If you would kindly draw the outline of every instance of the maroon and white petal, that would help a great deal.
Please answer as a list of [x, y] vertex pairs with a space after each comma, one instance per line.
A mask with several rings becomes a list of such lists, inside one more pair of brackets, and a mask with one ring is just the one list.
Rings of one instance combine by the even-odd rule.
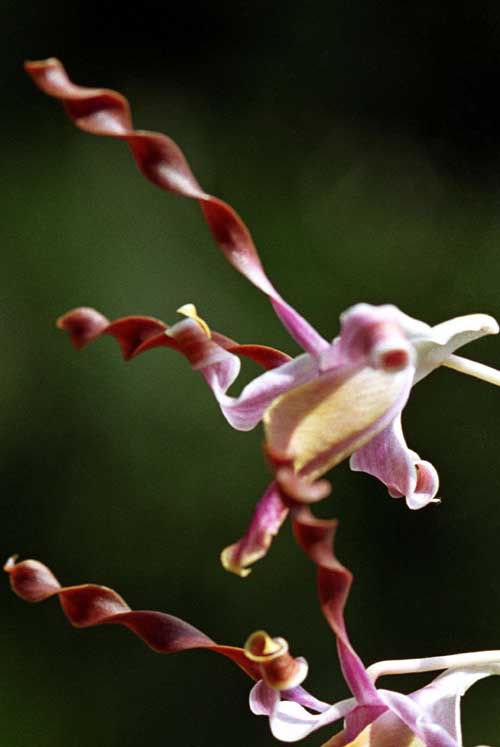
[[417, 454], [407, 447], [402, 430], [400, 414], [387, 427], [351, 456], [350, 466], [353, 471], [365, 472], [376, 477], [386, 485], [391, 496], [396, 497], [405, 496], [407, 504], [411, 509], [419, 509], [438, 499], [435, 498], [439, 485], [439, 479], [435, 469], [429, 462], [421, 461]]
[[292, 511], [294, 535], [299, 545], [312, 562], [317, 566], [318, 576], [318, 590], [323, 614], [336, 636], [339, 659], [346, 682], [359, 705], [376, 706], [384, 706], [360, 658], [350, 643], [344, 620], [344, 610], [352, 583], [352, 573], [342, 565], [334, 553], [333, 544], [337, 525], [336, 521], [315, 518], [306, 505]]
[[[227, 390], [236, 379], [240, 369], [240, 359], [231, 350], [259, 359], [267, 365], [277, 360], [278, 351], [257, 346], [234, 346], [223, 347], [213, 339], [208, 337], [200, 325], [192, 319], [186, 319], [167, 329], [163, 338], [175, 342], [177, 350], [189, 360], [193, 369], [201, 373], [214, 394], [225, 417], [232, 426], [239, 430], [250, 430], [258, 424], [267, 408], [279, 395], [316, 377], [318, 368], [316, 361], [309, 355], [305, 354], [276, 366], [257, 377], [245, 387], [238, 397], [232, 397], [226, 394]], [[155, 337], [154, 344], [159, 344]]]

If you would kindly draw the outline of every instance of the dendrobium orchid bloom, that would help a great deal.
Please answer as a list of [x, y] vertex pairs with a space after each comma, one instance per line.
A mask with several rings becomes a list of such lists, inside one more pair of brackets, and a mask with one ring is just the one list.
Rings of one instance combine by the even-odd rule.
[[383, 662], [372, 665], [367, 671], [373, 678], [385, 674], [417, 673], [440, 670], [446, 670], [427, 685], [408, 695], [385, 689], [377, 689], [378, 702], [364, 707], [358, 706], [354, 698], [346, 699], [327, 707], [322, 703], [304, 705], [293, 699], [281, 698], [279, 691], [270, 687], [261, 679], [253, 688], [250, 697], [250, 708], [255, 714], [268, 716], [272, 733], [278, 739], [285, 742], [299, 741], [320, 728], [342, 719], [346, 721], [345, 728], [324, 743], [322, 747], [463, 747], [460, 713], [460, 699], [472, 685], [486, 677], [500, 674], [500, 650], [428, 658]]
[[[67, 330], [78, 349], [104, 333], [117, 338], [127, 359], [159, 345], [180, 351], [207, 382], [230, 425], [245, 432], [263, 421], [268, 456], [276, 469], [276, 477], [259, 502], [245, 536], [222, 552], [223, 566], [240, 575], [247, 575], [250, 565], [265, 554], [293, 502], [318, 500], [328, 493], [326, 482], [314, 483], [332, 467], [349, 456], [352, 470], [368, 472], [383, 482], [393, 497], [405, 497], [408, 507], [418, 509], [436, 500], [439, 479], [435, 468], [406, 446], [400, 419], [412, 386], [442, 365], [499, 385], [499, 371], [454, 355], [456, 350], [472, 340], [500, 331], [495, 320], [483, 313], [463, 316], [432, 326], [414, 319], [390, 305], [357, 304], [340, 315], [340, 332], [330, 343], [282, 298], [266, 275], [246, 225], [228, 204], [202, 190], [177, 144], [164, 135], [134, 129], [127, 101], [118, 92], [75, 86], [57, 59], [28, 63], [25, 68], [42, 91], [61, 100], [74, 123], [85, 132], [123, 139], [129, 146], [142, 174], [162, 189], [197, 200], [219, 248], [234, 267], [268, 297], [281, 322], [304, 352], [294, 359], [274, 349], [257, 345], [241, 345], [209, 328], [191, 303], [179, 309], [187, 317], [170, 327], [151, 317], [127, 317], [111, 322], [94, 309], [78, 308], [59, 319], [59, 326]], [[237, 398], [227, 393], [240, 371], [240, 356], [250, 357], [269, 369], [246, 386]], [[289, 489], [294, 479], [300, 481], [300, 490]]]
[[[344, 719], [344, 728], [324, 743], [323, 747], [463, 747], [460, 713], [460, 699], [474, 683], [487, 676], [500, 674], [500, 650], [407, 660], [379, 662], [366, 669], [352, 647], [346, 633], [343, 612], [352, 581], [351, 574], [336, 558], [332, 548], [332, 542], [336, 527], [335, 522], [318, 520], [304, 507], [294, 514], [294, 528], [297, 540], [308, 557], [317, 565], [319, 594], [324, 615], [337, 636], [338, 652], [344, 676], [353, 696], [328, 706], [319, 701], [315, 706], [302, 703], [292, 697], [284, 697], [264, 679], [255, 684], [250, 695], [250, 707], [255, 714], [268, 716], [274, 737], [286, 742], [298, 741], [324, 726]], [[408, 695], [374, 687], [376, 680], [384, 675], [441, 671], [445, 671], [426, 686]]]
[[[264, 631], [257, 631], [250, 636], [243, 648], [218, 644], [196, 628], [178, 618], [161, 612], [132, 610], [116, 592], [106, 587], [93, 584], [62, 587], [49, 569], [38, 561], [29, 560], [18, 563], [12, 557], [5, 565], [13, 591], [26, 601], [38, 602], [57, 595], [65, 615], [76, 628], [115, 623], [125, 626], [158, 653], [171, 653], [198, 648], [210, 650], [230, 659], [256, 682], [250, 693], [250, 708], [254, 714], [268, 716], [273, 736], [282, 741], [295, 742], [323, 727], [343, 719], [344, 727], [326, 742], [322, 747], [463, 747], [460, 720], [460, 698], [472, 684], [485, 677], [500, 673], [500, 650], [431, 658], [380, 662], [366, 669], [350, 644], [345, 628], [343, 611], [351, 585], [351, 575], [334, 556], [331, 543], [336, 523], [314, 519], [307, 508], [302, 508], [294, 516], [294, 526], [298, 542], [318, 567], [319, 592], [324, 614], [336, 635], [341, 666], [352, 696], [331, 705], [318, 699], [301, 686], [308, 672], [306, 660], [291, 656], [285, 639], [271, 637]], [[383, 675], [432, 671], [446, 670], [428, 685], [409, 695], [375, 687], [376, 680]]]

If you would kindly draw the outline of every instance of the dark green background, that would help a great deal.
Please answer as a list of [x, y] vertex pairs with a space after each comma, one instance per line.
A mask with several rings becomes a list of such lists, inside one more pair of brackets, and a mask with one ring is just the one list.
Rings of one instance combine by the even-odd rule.
[[[161, 349], [125, 365], [110, 338], [77, 355], [54, 325], [56, 317], [74, 305], [93, 305], [111, 317], [140, 312], [174, 322], [176, 307], [192, 300], [213, 327], [243, 342], [263, 342], [297, 353], [265, 299], [227, 264], [214, 245], [195, 203], [161, 193], [139, 175], [124, 145], [76, 132], [55, 101], [44, 98], [21, 72], [22, 59], [61, 56], [77, 83], [115, 87], [130, 97], [137, 126], [168, 132], [181, 145], [205, 189], [233, 203], [250, 226], [268, 272], [282, 293], [328, 338], [337, 334], [339, 312], [356, 302], [391, 303], [430, 323], [479, 310], [500, 317], [500, 14], [498, 3], [366, 2], [141, 3], [128, 10], [118, 3], [50, 2], [2, 3], [2, 271], [0, 280], [2, 359], [1, 373], [2, 551], [45, 560], [65, 584], [93, 581], [115, 587], [134, 608], [165, 610], [189, 620], [220, 642], [239, 644], [257, 627], [288, 638], [293, 652], [310, 660], [309, 687], [325, 700], [346, 697], [332, 638], [316, 603], [313, 569], [295, 547], [287, 525], [268, 556], [245, 581], [224, 573], [217, 562], [220, 549], [240, 535], [269, 477], [261, 453], [261, 432], [235, 433], [226, 425], [202, 380], [175, 354]], [[500, 521], [499, 431], [500, 391], [443, 369], [417, 387], [403, 418], [409, 445], [438, 466], [443, 504], [413, 514], [372, 479], [340, 467], [331, 476], [335, 490], [320, 512], [341, 518], [337, 553], [357, 576], [346, 615], [353, 642], [366, 662], [500, 647], [498, 560]], [[5, 577], [0, 648], [3, 676], [0, 743], [14, 747], [185, 745], [272, 745], [266, 721], [248, 714], [248, 681], [227, 662], [203, 651], [162, 658], [123, 629], [72, 630], [53, 601], [32, 608], [11, 595]], [[500, 682], [493, 678], [477, 685], [464, 700], [465, 745], [500, 744]], [[498, 340], [490, 338], [471, 345], [465, 354], [499, 366]], [[403, 677], [382, 684], [409, 690], [427, 680]], [[305, 743], [319, 746], [331, 732], [328, 728]]]

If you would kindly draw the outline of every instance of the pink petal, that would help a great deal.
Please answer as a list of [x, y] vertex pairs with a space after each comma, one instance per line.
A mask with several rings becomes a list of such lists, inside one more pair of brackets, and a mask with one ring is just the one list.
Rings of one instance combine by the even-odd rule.
[[411, 694], [411, 698], [424, 713], [427, 719], [443, 727], [460, 746], [462, 742], [462, 734], [460, 712], [460, 704], [461, 698], [472, 685], [484, 678], [494, 675], [500, 675], [500, 663], [497, 659], [488, 664], [452, 669], [443, 673], [426, 686]]
[[417, 741], [414, 747], [457, 747], [461, 747], [457, 740], [444, 728], [425, 713], [409, 696], [394, 692], [385, 690], [379, 691], [392, 714], [397, 717], [407, 728], [411, 734], [413, 734], [421, 740], [421, 746]]
[[250, 692], [249, 699], [250, 710], [256, 715], [270, 716], [278, 702], [280, 701], [280, 693], [276, 690], [268, 686], [263, 680], [259, 680], [252, 688]]
[[215, 388], [212, 373], [208, 373], [207, 382], [213, 388], [224, 415], [230, 424], [238, 430], [250, 430], [260, 421], [269, 407], [279, 396], [312, 380], [317, 376], [318, 368], [316, 360], [308, 355], [302, 355], [290, 361], [263, 374], [252, 381], [244, 388], [238, 397], [230, 397], [222, 391], [218, 392]]
[[[387, 371], [395, 372], [414, 365], [415, 361], [414, 349], [404, 329], [406, 317], [395, 306], [389, 305], [374, 306], [366, 303], [358, 303], [345, 311], [340, 315], [341, 330], [334, 349], [337, 364], [348, 364], [367, 365]], [[335, 362], [330, 357], [326, 366], [326, 359], [333, 354], [331, 350], [322, 355], [322, 370], [327, 370]]]
[[405, 496], [408, 506], [413, 509], [419, 509], [434, 501], [440, 484], [436, 469], [428, 462], [421, 461], [416, 453], [409, 450], [405, 441], [401, 425], [401, 416], [397, 416], [386, 428], [353, 454], [350, 461], [351, 470], [365, 472], [374, 476], [384, 483], [393, 497]]
[[279, 530], [288, 513], [288, 508], [284, 503], [277, 485], [274, 481], [268, 488], [257, 504], [247, 531], [239, 541], [225, 548], [221, 554], [221, 561], [224, 568], [242, 577], [247, 576], [252, 570], [248, 567], [266, 555], [274, 537]]

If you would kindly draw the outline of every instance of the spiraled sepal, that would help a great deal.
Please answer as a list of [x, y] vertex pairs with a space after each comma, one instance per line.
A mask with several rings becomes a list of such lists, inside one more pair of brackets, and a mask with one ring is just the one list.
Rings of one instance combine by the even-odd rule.
[[282, 299], [266, 275], [249, 231], [243, 221], [230, 205], [204, 191], [194, 176], [179, 146], [167, 136], [157, 133], [134, 129], [129, 106], [127, 100], [117, 92], [105, 89], [84, 87], [73, 84], [60, 61], [54, 58], [41, 61], [25, 63], [25, 70], [44, 93], [61, 101], [74, 124], [84, 131], [95, 135], [113, 137], [124, 141], [128, 144], [139, 169], [146, 178], [162, 189], [198, 201], [208, 225], [217, 244], [228, 261], [247, 279], [269, 297], [276, 312], [284, 325], [296, 340], [307, 352], [318, 354], [328, 348], [328, 344], [307, 321]]
[[[175, 338], [167, 334], [169, 325], [153, 317], [139, 315], [122, 317], [111, 322], [100, 312], [90, 307], [80, 307], [71, 310], [60, 317], [57, 321], [57, 327], [67, 332], [74, 347], [80, 350], [103, 335], [113, 336], [118, 343], [124, 359], [128, 360], [148, 350], [159, 347], [168, 347], [188, 356], [186, 352]], [[284, 364], [291, 360], [289, 355], [272, 347], [256, 344], [240, 344], [220, 333], [212, 330], [210, 341], [211, 346], [254, 361], [265, 369], [270, 370]]]
[[14, 555], [6, 562], [4, 569], [9, 575], [12, 590], [25, 601], [38, 602], [57, 595], [65, 615], [73, 626], [82, 628], [106, 624], [117, 624], [128, 628], [148, 646], [159, 653], [173, 653], [185, 650], [200, 648], [209, 650], [229, 658], [255, 680], [260, 679], [260, 671], [258, 665], [247, 657], [243, 648], [218, 644], [198, 629], [177, 617], [156, 611], [140, 611], [132, 610], [120, 595], [108, 587], [92, 584], [62, 587], [51, 571], [41, 562], [34, 560], [27, 560], [17, 563]]
[[315, 518], [308, 506], [304, 505], [292, 511], [293, 528], [297, 542], [307, 556], [317, 567], [319, 596], [323, 614], [336, 635], [338, 653], [345, 680], [359, 705], [346, 719], [346, 734], [352, 733], [356, 735], [379, 715], [385, 711], [386, 707], [369, 676], [363, 663], [350, 642], [345, 625], [344, 610], [352, 583], [352, 574], [336, 557], [333, 546], [338, 521]]

